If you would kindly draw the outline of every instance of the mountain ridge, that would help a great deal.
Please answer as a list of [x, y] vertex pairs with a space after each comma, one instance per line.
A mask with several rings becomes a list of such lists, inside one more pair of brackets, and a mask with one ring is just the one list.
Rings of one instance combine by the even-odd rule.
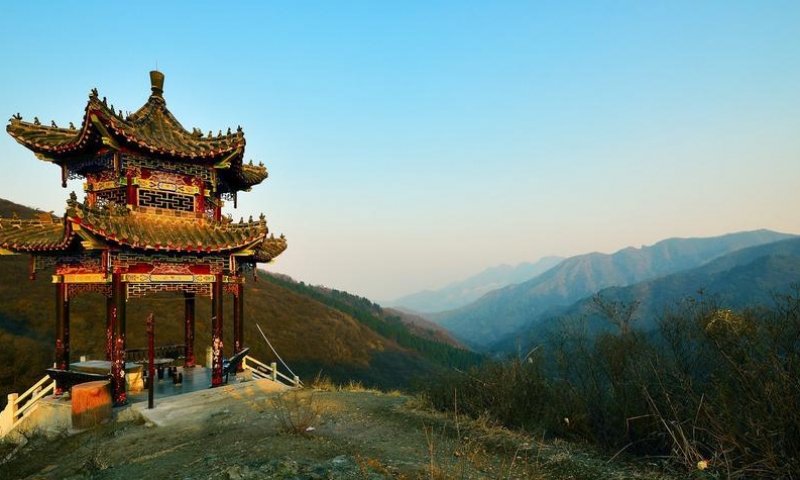
[[688, 299], [696, 301], [701, 297], [716, 304], [721, 308], [737, 310], [750, 307], [765, 306], [774, 301], [774, 295], [786, 295], [800, 287], [800, 238], [791, 238], [738, 250], [717, 258], [701, 266], [622, 287], [609, 287], [565, 307], [552, 309], [495, 344], [492, 349], [498, 351], [510, 351], [517, 347], [532, 343], [555, 330], [559, 320], [574, 321], [582, 319], [588, 322], [587, 327], [592, 330], [608, 327], [606, 320], [599, 315], [594, 305], [594, 296], [600, 297], [603, 301], [629, 305], [637, 304], [632, 317], [634, 327], [646, 331], [655, 330], [663, 313]]
[[523, 262], [516, 265], [503, 264], [487, 268], [476, 274], [465, 279], [452, 282], [445, 286], [438, 289], [429, 289], [402, 296], [394, 300], [381, 302], [387, 306], [422, 315], [454, 309], [468, 304], [476, 300], [485, 294], [508, 285], [524, 282], [541, 274], [559, 263], [564, 257], [552, 256], [546, 256], [534, 262]]
[[513, 285], [488, 293], [472, 304], [458, 309], [433, 315], [429, 318], [447, 329], [469, 345], [479, 348], [484, 348], [516, 330], [551, 307], [565, 306], [607, 287], [629, 285], [633, 283], [695, 267], [738, 249], [794, 237], [795, 235], [761, 229], [752, 231], [733, 233], [715, 237], [697, 238], [670, 238], [642, 248], [628, 247], [611, 254], [604, 254], [595, 252], [568, 258], [544, 273], [524, 283]]

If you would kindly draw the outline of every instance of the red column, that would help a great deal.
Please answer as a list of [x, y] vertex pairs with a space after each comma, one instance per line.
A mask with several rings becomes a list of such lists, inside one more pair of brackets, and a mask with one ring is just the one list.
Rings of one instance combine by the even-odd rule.
[[112, 274], [113, 288], [113, 303], [111, 316], [114, 328], [111, 368], [111, 376], [112, 398], [115, 406], [119, 406], [127, 404], [127, 398], [125, 376], [125, 352], [126, 302], [125, 293], [126, 287], [119, 273]]
[[133, 183], [133, 171], [129, 168], [126, 174], [127, 189], [126, 187], [126, 204], [134, 207], [138, 206], [137, 192], [134, 184]]
[[184, 323], [185, 337], [185, 350], [184, 354], [185, 360], [184, 367], [194, 367], [195, 365], [194, 343], [195, 331], [195, 294], [191, 293], [185, 292], [185, 319]]
[[204, 185], [201, 184], [199, 188], [199, 194], [197, 195], [196, 208], [197, 217], [201, 217], [205, 216], [205, 190]]
[[[234, 332], [235, 336], [234, 343], [234, 354], [239, 353], [244, 347], [244, 329], [243, 325], [244, 317], [244, 285], [240, 283], [237, 285], [234, 306]], [[237, 370], [239, 372], [243, 371], [242, 363], [240, 363]]]
[[213, 290], [212, 309], [213, 307], [212, 326], [212, 387], [216, 387], [221, 385], [223, 381], [222, 361], [223, 357], [223, 343], [222, 336], [223, 314], [223, 275], [219, 272], [216, 276]]
[[154, 341], [155, 333], [154, 316], [152, 313], [147, 317], [146, 327], [148, 342], [148, 409], [152, 409], [154, 405], [155, 376], [154, 359]]
[[112, 356], [114, 341], [114, 320], [112, 314], [114, 308], [115, 300], [113, 294], [111, 296], [106, 298], [106, 340], [105, 349], [106, 361], [112, 361]]
[[61, 282], [56, 284], [56, 330], [55, 353], [55, 360], [56, 368], [66, 370], [69, 368], [70, 359], [69, 330], [69, 299], [67, 294], [68, 284]]
[[238, 353], [243, 348], [242, 343], [242, 304], [241, 300], [242, 298], [241, 285], [238, 284], [234, 295], [233, 314], [233, 321], [234, 339], [233, 354]]

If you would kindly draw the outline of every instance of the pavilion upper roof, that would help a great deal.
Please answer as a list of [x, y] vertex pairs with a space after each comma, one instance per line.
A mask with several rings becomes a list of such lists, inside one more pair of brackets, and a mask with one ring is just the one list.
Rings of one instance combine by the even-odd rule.
[[93, 155], [102, 148], [110, 147], [119, 150], [125, 149], [182, 162], [208, 164], [225, 170], [223, 174], [232, 185], [233, 189], [248, 189], [267, 178], [267, 169], [262, 165], [247, 165], [242, 162], [245, 146], [244, 134], [240, 126], [235, 132], [212, 134], [205, 135], [197, 129], [188, 132], [166, 107], [166, 102], [162, 96], [164, 75], [154, 70], [151, 74], [152, 93], [146, 103], [137, 111], [127, 116], [108, 104], [105, 98], [100, 99], [96, 88], [91, 91], [81, 127], [76, 128], [71, 123], [69, 128], [57, 127], [54, 121], [51, 125], [44, 125], [36, 118], [31, 122], [24, 121], [19, 114], [12, 117], [6, 130], [17, 141], [34, 152], [40, 158], [61, 164]]

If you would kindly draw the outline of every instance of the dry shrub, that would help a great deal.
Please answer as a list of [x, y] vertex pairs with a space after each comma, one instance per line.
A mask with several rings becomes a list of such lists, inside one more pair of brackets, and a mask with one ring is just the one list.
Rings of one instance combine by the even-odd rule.
[[329, 392], [336, 391], [338, 388], [328, 376], [323, 374], [320, 370], [317, 374], [311, 384], [311, 389], [318, 391], [322, 391]]
[[800, 476], [800, 397], [800, 351], [800, 295], [796, 289], [793, 294], [776, 297], [775, 306], [734, 312], [709, 301], [689, 302], [681, 311], [669, 314], [662, 324], [662, 331], [671, 350], [663, 365], [654, 365], [659, 381], [658, 389], [645, 392], [668, 438], [672, 439], [670, 453], [677, 462], [694, 469], [700, 460], [706, 461], [711, 468], [728, 476], [795, 478]]
[[800, 349], [800, 287], [791, 294], [776, 297], [775, 306], [735, 311], [722, 307], [704, 295], [684, 301], [662, 314], [659, 335], [646, 335], [630, 327], [633, 318], [629, 305], [598, 302], [602, 314], [613, 316], [608, 321], [615, 331], [593, 332], [580, 320], [569, 323], [531, 356], [488, 363], [466, 371], [457, 371], [434, 380], [425, 388], [425, 396], [437, 410], [454, 411], [455, 395], [458, 391], [458, 411], [476, 419], [484, 414], [506, 427], [589, 441], [615, 457], [620, 453], [670, 458], [679, 469], [731, 477], [800, 478]]
[[278, 396], [272, 398], [268, 401], [274, 409], [282, 430], [289, 433], [307, 435], [320, 416], [323, 412], [322, 406], [316, 400], [313, 392], [301, 390], [291, 390]]

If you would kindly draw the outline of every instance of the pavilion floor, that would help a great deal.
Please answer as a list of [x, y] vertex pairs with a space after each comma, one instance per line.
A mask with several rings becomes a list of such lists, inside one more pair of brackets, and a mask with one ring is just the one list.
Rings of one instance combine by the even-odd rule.
[[[173, 379], [169, 374], [168, 370], [164, 372], [163, 379], [155, 381], [154, 400], [156, 403], [159, 399], [193, 392], [210, 388], [212, 369], [201, 366], [197, 366], [192, 368], [185, 368], [179, 369], [183, 376], [181, 384], [174, 384]], [[148, 402], [148, 391], [146, 388], [136, 392], [128, 391], [128, 403]], [[229, 378], [229, 384], [237, 383], [236, 379], [232, 374]]]

